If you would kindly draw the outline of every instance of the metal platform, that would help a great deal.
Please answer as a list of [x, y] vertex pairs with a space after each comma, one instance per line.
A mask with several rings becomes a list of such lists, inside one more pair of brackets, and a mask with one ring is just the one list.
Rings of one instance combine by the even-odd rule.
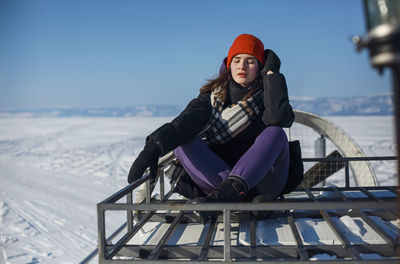
[[[346, 179], [346, 187], [316, 188], [307, 188], [299, 189], [274, 201], [259, 204], [245, 203], [190, 204], [184, 199], [180, 199], [171, 191], [164, 195], [164, 174], [159, 172], [160, 191], [158, 197], [149, 197], [155, 183], [151, 184], [149, 175], [131, 184], [97, 205], [99, 238], [98, 253], [99, 263], [133, 263], [139, 261], [151, 263], [180, 262], [238, 262], [243, 263], [266, 262], [311, 263], [317, 260], [326, 263], [366, 263], [400, 263], [399, 248], [397, 205], [398, 187], [349, 187]], [[106, 237], [106, 213], [112, 211], [126, 211], [126, 222], [110, 235]], [[204, 211], [221, 211], [221, 216], [202, 225], [195, 212]], [[132, 192], [142, 184], [146, 184], [147, 196], [143, 203], [132, 203]], [[274, 211], [270, 219], [257, 221], [251, 211]], [[356, 228], [365, 237], [354, 239], [352, 232]], [[313, 233], [317, 239], [309, 238]], [[351, 159], [343, 160], [348, 163]], [[356, 225], [362, 223], [361, 228]]]
[[[341, 129], [328, 120], [309, 113], [295, 110], [295, 124], [286, 131], [290, 140], [301, 140], [302, 150], [309, 154], [314, 150], [314, 156], [303, 156], [303, 161], [310, 165], [300, 186], [304, 187], [270, 202], [259, 204], [247, 203], [193, 204], [171, 192], [166, 193], [164, 176], [171, 179], [170, 185], [174, 186], [183, 169], [172, 165], [174, 158], [172, 152], [160, 158], [157, 178], [153, 183], [148, 174], [113, 195], [97, 205], [98, 221], [98, 248], [80, 263], [87, 263], [98, 256], [98, 263], [126, 263], [143, 262], [154, 263], [177, 262], [237, 262], [246, 263], [263, 262], [312, 263], [319, 261], [326, 263], [399, 263], [399, 215], [396, 201], [400, 190], [397, 186], [377, 187], [377, 178], [370, 162], [394, 161], [397, 157], [366, 157], [360, 147]], [[197, 215], [198, 211], [221, 211], [220, 217], [205, 224], [201, 224]], [[343, 186], [328, 188], [308, 188], [324, 181], [333, 175], [344, 183]], [[257, 220], [251, 211], [272, 211], [273, 215], [267, 220]], [[325, 138], [334, 148], [333, 154], [325, 155]], [[133, 194], [142, 193], [145, 198], [142, 202], [133, 202]], [[114, 228], [116, 218], [109, 217], [119, 211], [120, 228]], [[158, 194], [152, 196], [154, 190], [156, 183], [159, 188]], [[315, 135], [317, 140], [321, 148], [315, 149]]]

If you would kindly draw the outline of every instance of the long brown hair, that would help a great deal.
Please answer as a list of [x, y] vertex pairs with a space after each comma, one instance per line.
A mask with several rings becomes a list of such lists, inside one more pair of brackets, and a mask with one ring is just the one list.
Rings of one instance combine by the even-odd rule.
[[229, 83], [232, 79], [231, 69], [229, 67], [215, 78], [214, 79], [210, 79], [201, 87], [200, 92], [200, 93], [204, 93], [209, 91], [213, 92], [216, 88], [221, 88], [219, 92], [216, 93], [217, 98], [218, 98], [224, 102], [227, 94], [227, 88], [229, 84]]
[[[216, 77], [216, 78], [208, 80], [200, 89], [200, 93], [204, 93], [209, 91], [213, 92], [213, 91], [218, 88], [222, 88], [216, 93], [217, 98], [224, 102], [226, 98], [229, 82], [233, 79], [232, 76], [230, 67], [223, 72]], [[259, 71], [257, 79], [254, 82], [254, 89], [250, 89], [248, 93], [241, 99], [243, 101], [247, 99], [253, 95], [256, 92], [261, 89], [262, 85], [261, 71], [261, 67], [262, 63], [258, 62]]]

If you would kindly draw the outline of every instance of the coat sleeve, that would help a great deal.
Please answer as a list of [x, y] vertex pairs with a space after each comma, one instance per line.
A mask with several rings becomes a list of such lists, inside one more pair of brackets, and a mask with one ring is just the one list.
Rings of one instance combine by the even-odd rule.
[[263, 121], [266, 126], [271, 126], [273, 125], [283, 127], [290, 127], [294, 121], [295, 116], [294, 115], [293, 110], [289, 102], [286, 81], [284, 75], [279, 73], [276, 73], [263, 76], [264, 99], [264, 103], [265, 109], [262, 118]]
[[212, 109], [210, 96], [210, 92], [200, 94], [197, 98], [192, 100], [180, 114], [170, 122], [165, 124], [160, 127], [147, 137], [146, 141], [152, 141], [159, 145], [162, 155], [164, 155], [178, 146], [188, 143], [196, 137], [209, 120]]

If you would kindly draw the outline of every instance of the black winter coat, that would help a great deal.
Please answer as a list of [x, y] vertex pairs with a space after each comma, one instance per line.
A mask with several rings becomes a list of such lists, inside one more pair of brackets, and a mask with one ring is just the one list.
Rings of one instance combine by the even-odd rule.
[[[279, 73], [276, 73], [263, 76], [264, 102], [264, 111], [262, 115], [253, 120], [251, 124], [238, 135], [226, 144], [218, 145], [209, 145], [210, 149], [233, 167], [239, 158], [248, 150], [255, 140], [258, 135], [268, 126], [290, 127], [294, 120], [294, 114], [291, 106], [289, 102], [285, 76]], [[205, 126], [209, 120], [212, 110], [210, 92], [201, 93], [201, 94], [190, 102], [180, 115], [170, 122], [163, 125], [147, 137], [147, 141], [153, 141], [160, 146], [162, 156], [178, 146], [186, 144], [193, 140]], [[225, 105], [229, 105], [242, 99], [243, 95], [235, 85], [229, 85], [228, 96]]]

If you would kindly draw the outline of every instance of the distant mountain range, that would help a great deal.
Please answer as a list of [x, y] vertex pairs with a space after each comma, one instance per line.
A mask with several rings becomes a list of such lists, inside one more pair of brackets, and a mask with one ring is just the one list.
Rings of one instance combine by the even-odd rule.
[[290, 101], [294, 109], [300, 110], [316, 114], [322, 116], [328, 116], [337, 115], [341, 116], [356, 115], [392, 115], [394, 106], [392, 94], [385, 94], [381, 95], [368, 96], [356, 97], [338, 97], [316, 98], [291, 98]]
[[[337, 97], [315, 98], [290, 98], [290, 102], [294, 109], [308, 112], [322, 116], [331, 116], [368, 115], [393, 115], [393, 98], [391, 94], [384, 94], [382, 95], [355, 97]], [[185, 107], [181, 105], [148, 105], [146, 106], [122, 107], [86, 108], [73, 108], [61, 107], [33, 109], [28, 109], [0, 110], [0, 117], [78, 117], [117, 117], [140, 116], [177, 116]]]

